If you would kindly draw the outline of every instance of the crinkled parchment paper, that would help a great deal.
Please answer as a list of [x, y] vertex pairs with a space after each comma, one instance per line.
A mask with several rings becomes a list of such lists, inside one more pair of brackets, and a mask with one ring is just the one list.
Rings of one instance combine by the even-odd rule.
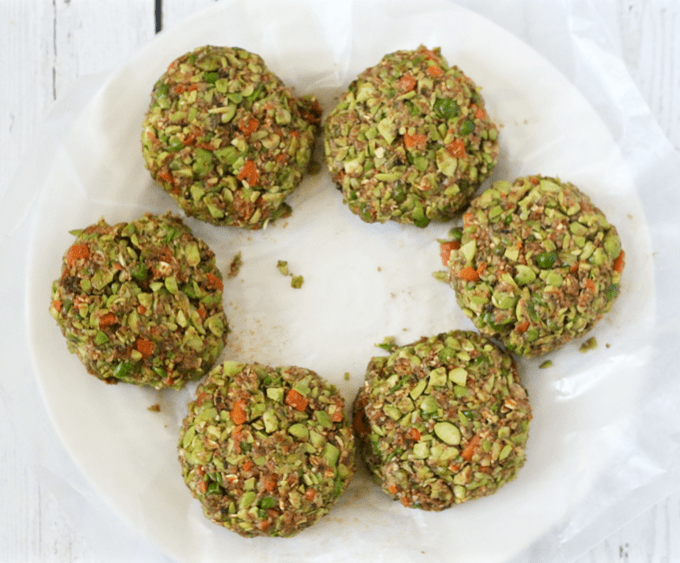
[[[456, 562], [569, 561], [679, 485], [675, 404], [680, 397], [676, 322], [678, 265], [672, 252], [677, 235], [679, 160], [653, 120], [627, 74], [608, 24], [614, 16], [613, 2], [463, 2], [473, 10], [445, 1], [267, 2], [225, 1], [164, 33], [114, 74], [81, 80], [53, 109], [45, 124], [39, 151], [30, 154], [16, 181], [26, 192], [6, 193], [2, 205], [3, 253], [16, 266], [2, 282], [6, 301], [27, 326], [4, 328], [9, 369], [1, 378], [5, 407], [39, 476], [102, 553], [162, 560], [148, 542], [178, 561], [282, 561], [451, 561]], [[207, 521], [184, 485], [176, 457], [177, 432], [193, 389], [160, 392], [123, 385], [107, 386], [89, 375], [67, 349], [48, 311], [50, 282], [59, 275], [61, 256], [73, 239], [67, 231], [94, 223], [103, 215], [110, 223], [134, 219], [146, 211], [178, 211], [172, 199], [155, 186], [143, 166], [139, 139], [141, 123], [154, 81], [177, 55], [206, 43], [239, 46], [255, 52], [298, 94], [316, 93], [327, 112], [357, 73], [393, 50], [440, 46], [449, 63], [458, 65], [481, 86], [490, 114], [501, 126], [499, 162], [493, 180], [538, 173], [570, 180], [590, 195], [620, 232], [627, 259], [621, 294], [612, 312], [593, 331], [599, 347], [582, 354], [579, 340], [548, 356], [554, 366], [538, 370], [542, 359], [519, 361], [534, 411], [526, 464], [516, 480], [494, 495], [437, 514], [407, 509], [385, 497], [362, 469], [330, 515], [293, 539], [244, 539]], [[351, 403], [371, 356], [383, 353], [373, 345], [392, 335], [399, 344], [455, 328], [474, 328], [457, 308], [452, 290], [430, 275], [441, 268], [437, 241], [452, 225], [411, 226], [365, 224], [347, 210], [323, 167], [289, 199], [294, 215], [255, 233], [218, 228], [190, 219], [186, 222], [214, 249], [224, 274], [238, 251], [244, 264], [237, 278], [225, 281], [225, 306], [232, 330], [225, 358], [311, 368], [336, 384]], [[305, 276], [304, 286], [294, 290], [276, 268], [277, 260], [287, 260], [292, 273]], [[123, 520], [111, 519], [102, 498]], [[93, 513], [107, 526], [89, 524]], [[323, 162], [319, 142], [315, 159]], [[54, 442], [55, 428], [64, 445]]]

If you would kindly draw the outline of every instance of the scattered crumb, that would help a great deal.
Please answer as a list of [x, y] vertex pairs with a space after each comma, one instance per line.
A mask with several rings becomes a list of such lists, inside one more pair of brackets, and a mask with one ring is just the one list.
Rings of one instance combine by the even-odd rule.
[[237, 276], [242, 265], [243, 264], [242, 259], [241, 251], [239, 251], [234, 257], [231, 262], [227, 276], [229, 279], [233, 278]]
[[349, 372], [345, 372], [344, 376], [344, 380], [347, 381], [349, 381], [351, 376]]
[[551, 360], [546, 360], [539, 365], [539, 368], [543, 369], [547, 368], [552, 367], [553, 364]]
[[606, 348], [610, 348], [611, 345], [608, 343], [606, 343]]
[[155, 404], [148, 407], [148, 409], [149, 411], [154, 412], [160, 412], [160, 404]]
[[589, 338], [589, 339], [582, 343], [579, 349], [580, 352], [584, 353], [590, 350], [597, 348], [597, 342], [595, 337], [594, 336]]
[[376, 347], [381, 348], [391, 353], [393, 351], [397, 348], [396, 340], [394, 336], [386, 336], [380, 344], [375, 344]]
[[289, 270], [288, 266], [288, 262], [283, 260], [278, 260], [277, 267], [281, 274], [285, 276], [292, 276], [291, 287], [298, 289], [302, 287], [304, 280], [303, 276], [299, 275], [293, 275]]
[[278, 268], [282, 275], [286, 276], [289, 275], [288, 265], [287, 261], [279, 260], [278, 260], [277, 264], [277, 268]]
[[440, 271], [433, 272], [433, 277], [439, 281], [444, 283], [448, 283], [448, 272], [444, 270], [440, 270]]
[[377, 268], [378, 273], [379, 272], [383, 271], [382, 270], [382, 269], [379, 265]]

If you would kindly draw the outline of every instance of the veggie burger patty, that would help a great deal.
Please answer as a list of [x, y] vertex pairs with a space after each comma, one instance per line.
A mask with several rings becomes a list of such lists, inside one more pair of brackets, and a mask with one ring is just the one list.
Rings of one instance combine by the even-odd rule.
[[389, 496], [409, 507], [435, 511], [490, 494], [515, 477], [525, 461], [524, 449], [528, 434], [531, 411], [527, 395], [519, 380], [517, 365], [512, 357], [479, 333], [455, 330], [428, 338], [395, 349], [388, 357], [373, 357], [368, 366], [364, 384], [354, 402], [354, 427], [360, 442], [360, 450], [375, 480]]
[[111, 226], [102, 219], [96, 224], [74, 232], [76, 240], [63, 256], [61, 277], [53, 282], [50, 310], [66, 339], [68, 349], [77, 355], [89, 372], [107, 383], [125, 382], [159, 388], [166, 387], [181, 388], [187, 381], [199, 379], [212, 367], [227, 341], [228, 325], [222, 304], [223, 283], [212, 252], [202, 240], [194, 236], [182, 220], [169, 214], [158, 216], [146, 214], [138, 220]]
[[337, 389], [312, 371], [297, 367], [272, 367], [227, 361], [215, 367], [199, 386], [180, 431], [179, 456], [185, 481], [192, 493], [201, 503], [206, 517], [245, 537], [261, 535], [288, 537], [315, 523], [330, 510], [348, 484], [355, 471], [355, 447], [351, 426], [344, 414], [344, 401]]
[[319, 104], [314, 97], [295, 98], [278, 77], [268, 69], [260, 56], [239, 48], [203, 46], [181, 56], [172, 62], [153, 88], [150, 105], [143, 124], [142, 147], [146, 166], [155, 180], [171, 195], [188, 215], [214, 224], [259, 229], [276, 218], [290, 214], [291, 209], [283, 200], [298, 186], [309, 162], [321, 113]]
[[398, 51], [384, 56], [378, 64], [365, 70], [351, 84], [324, 122], [325, 157], [332, 176], [350, 210], [367, 222], [383, 222], [390, 220], [424, 227], [431, 221], [445, 221], [450, 219], [469, 202], [477, 188], [492, 172], [498, 157], [497, 127], [488, 116], [483, 99], [476, 85], [457, 66], [449, 67], [439, 48], [431, 50], [421, 46], [414, 51]]
[[519, 178], [513, 182], [499, 181], [472, 202], [465, 215], [460, 247], [451, 251], [448, 265], [450, 281], [462, 309], [481, 332], [499, 339], [509, 350], [526, 357], [544, 354], [585, 333], [611, 308], [618, 294], [625, 256], [617, 230], [587, 196], [571, 183], [536, 175]]

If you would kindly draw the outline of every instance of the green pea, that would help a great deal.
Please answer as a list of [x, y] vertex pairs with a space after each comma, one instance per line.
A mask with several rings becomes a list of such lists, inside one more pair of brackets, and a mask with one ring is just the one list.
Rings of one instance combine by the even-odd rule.
[[605, 291], [605, 295], [608, 301], [615, 299], [618, 295], [619, 289], [619, 285], [614, 283], [609, 286]]
[[168, 144], [168, 151], [172, 152], [176, 152], [182, 149], [184, 145], [183, 141], [181, 139], [177, 138], [173, 138]]
[[473, 121], [469, 119], [467, 119], [463, 121], [462, 125], [461, 130], [460, 129], [461, 134], [466, 135], [473, 132], [475, 129], [475, 125]]
[[539, 254], [535, 257], [536, 261], [536, 264], [540, 267], [544, 269], [551, 268], [555, 262], [557, 258], [557, 254], [554, 250], [550, 252], [544, 252]]
[[203, 76], [203, 80], [206, 82], [214, 84], [218, 80], [219, 76], [217, 72], [204, 72]]
[[459, 107], [457, 103], [453, 100], [444, 98], [440, 98], [435, 101], [434, 108], [436, 113], [441, 117], [445, 119], [449, 119], [458, 115], [459, 111]]

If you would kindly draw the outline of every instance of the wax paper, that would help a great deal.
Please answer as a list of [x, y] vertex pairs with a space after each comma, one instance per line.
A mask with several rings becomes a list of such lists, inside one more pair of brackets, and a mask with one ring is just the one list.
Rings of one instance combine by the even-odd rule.
[[[415, 561], [569, 561], [678, 486], [678, 435], [674, 428], [674, 404], [680, 396], [677, 380], [675, 259], [678, 159], [627, 76], [610, 23], [615, 16], [614, 2], [310, 2], [225, 2], [168, 31], [113, 74], [78, 81], [47, 117], [39, 147], [26, 160], [2, 203], [3, 253], [16, 276], [3, 276], [3, 295], [16, 323], [4, 328], [7, 368], [2, 377], [3, 406], [31, 465], [80, 529], [97, 560], [165, 560], [157, 550], [178, 561], [219, 561], [226, 552], [242, 561]], [[583, 355], [576, 342], [549, 356], [554, 367], [539, 371], [538, 360], [519, 362], [534, 410], [527, 464], [517, 479], [495, 495], [436, 514], [410, 510], [388, 500], [361, 470], [330, 515], [296, 538], [245, 540], [206, 521], [182, 482], [175, 451], [176, 433], [194, 388], [177, 393], [100, 384], [69, 354], [47, 310], [50, 281], [58, 276], [61, 255], [73, 239], [67, 231], [105, 218], [110, 222], [134, 219], [145, 211], [178, 211], [144, 171], [137, 130], [153, 83], [173, 57], [207, 42], [237, 45], [259, 53], [278, 75], [300, 94], [315, 93], [327, 111], [354, 76], [393, 49], [440, 45], [450, 64], [457, 64], [482, 86], [488, 112], [501, 122], [501, 153], [494, 179], [532, 173], [555, 174], [582, 187], [618, 228], [628, 257], [621, 295], [612, 312], [594, 329], [599, 347]], [[436, 242], [452, 225], [434, 225], [425, 229], [393, 224], [368, 226], [349, 213], [324, 170], [306, 181], [289, 201], [294, 211], [290, 219], [254, 234], [187, 221], [215, 250], [223, 272], [239, 250], [245, 263], [238, 277], [225, 283], [225, 307], [233, 328], [225, 358], [310, 367], [338, 385], [349, 402], [360, 385], [367, 362], [384, 336], [393, 336], [402, 344], [444, 330], [473, 327], [457, 308], [452, 291], [430, 275], [440, 267]], [[292, 272], [306, 278], [298, 291], [276, 269], [277, 260], [286, 259]], [[159, 403], [160, 414], [146, 410]]]

